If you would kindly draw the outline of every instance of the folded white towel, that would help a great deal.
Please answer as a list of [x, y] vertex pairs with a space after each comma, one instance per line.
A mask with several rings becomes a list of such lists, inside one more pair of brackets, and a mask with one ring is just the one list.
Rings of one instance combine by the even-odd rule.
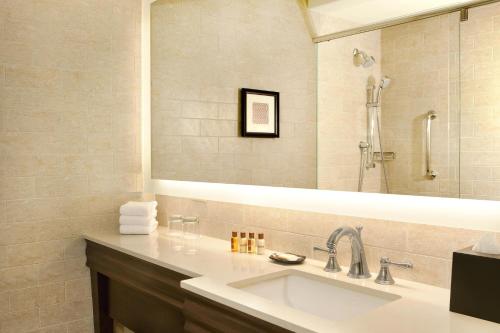
[[120, 234], [125, 234], [130, 235], [134, 234], [143, 235], [147, 235], [151, 233], [157, 228], [158, 224], [155, 220], [155, 223], [151, 225], [120, 225]]
[[152, 216], [156, 211], [157, 203], [156, 201], [142, 202], [138, 202], [130, 201], [120, 207], [120, 214], [130, 216]]
[[156, 223], [156, 214], [153, 215], [155, 216], [128, 216], [124, 215], [120, 216], [119, 221], [120, 225], [131, 225], [144, 226], [148, 226], [153, 224]]

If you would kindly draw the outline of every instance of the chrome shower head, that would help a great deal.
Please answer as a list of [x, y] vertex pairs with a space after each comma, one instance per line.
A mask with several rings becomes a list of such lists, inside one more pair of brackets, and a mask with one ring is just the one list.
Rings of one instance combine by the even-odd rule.
[[353, 61], [354, 65], [358, 67], [361, 65], [365, 68], [372, 66], [375, 62], [375, 61], [374, 57], [370, 56], [366, 53], [356, 48], [353, 51]]
[[390, 85], [391, 81], [390, 77], [384, 76], [381, 80], [379, 85], [380, 89], [384, 89], [388, 87]]

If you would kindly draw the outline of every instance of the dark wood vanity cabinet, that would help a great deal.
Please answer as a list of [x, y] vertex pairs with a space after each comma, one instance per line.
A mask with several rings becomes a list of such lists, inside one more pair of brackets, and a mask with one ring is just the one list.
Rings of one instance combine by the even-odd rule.
[[175, 333], [179, 332], [196, 333], [265, 333], [291, 332], [285, 329], [184, 290], [180, 286], [180, 281], [190, 277], [87, 240], [87, 265], [90, 269], [91, 276], [94, 322], [95, 333], [113, 333], [113, 320], [117, 321], [136, 333]]
[[87, 240], [87, 266], [90, 268], [94, 318], [95, 333], [108, 333], [113, 331], [113, 319], [137, 333], [183, 332], [184, 320], [183, 312], [184, 294], [180, 286], [180, 281], [189, 277], [159, 266]]
[[186, 292], [184, 307], [184, 313], [185, 321], [184, 332], [189, 333], [225, 333], [229, 332], [248, 333], [285, 333], [290, 331], [257, 318], [238, 311], [213, 301], [188, 292]]

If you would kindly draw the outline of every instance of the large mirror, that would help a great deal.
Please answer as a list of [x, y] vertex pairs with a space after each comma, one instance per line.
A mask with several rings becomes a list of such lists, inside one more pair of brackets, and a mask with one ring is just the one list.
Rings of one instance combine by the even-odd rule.
[[[270, 2], [237, 0], [227, 1], [204, 0], [196, 1], [157, 0], [151, 6], [151, 174], [153, 179], [179, 180], [420, 195], [486, 199], [500, 199], [500, 98], [500, 58], [497, 53], [500, 46], [498, 19], [500, 8], [498, 3], [471, 8], [466, 16], [457, 11], [314, 44], [310, 34], [320, 26], [322, 32], [335, 31], [340, 23], [327, 11], [321, 12], [319, 2], [309, 11], [301, 1], [278, 0]], [[254, 89], [263, 93], [250, 94]]]

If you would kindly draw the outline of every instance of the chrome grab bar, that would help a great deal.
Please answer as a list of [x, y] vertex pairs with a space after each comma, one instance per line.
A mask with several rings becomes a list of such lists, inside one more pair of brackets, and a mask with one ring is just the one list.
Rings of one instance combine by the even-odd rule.
[[432, 170], [431, 149], [431, 134], [432, 120], [433, 120], [437, 117], [437, 113], [432, 110], [427, 113], [426, 138], [426, 176], [432, 178], [430, 179], [434, 179], [438, 174], [436, 171]]

